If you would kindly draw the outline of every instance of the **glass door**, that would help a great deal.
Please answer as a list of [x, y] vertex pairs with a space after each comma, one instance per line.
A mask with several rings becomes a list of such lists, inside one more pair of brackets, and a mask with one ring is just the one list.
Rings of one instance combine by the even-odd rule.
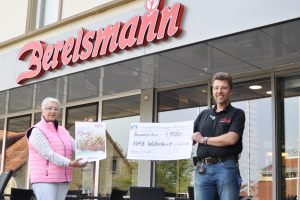
[[128, 190], [130, 186], [136, 186], [137, 182], [138, 174], [138, 163], [134, 160], [127, 160], [126, 156], [128, 147], [129, 136], [130, 132], [130, 127], [131, 123], [140, 123], [140, 95], [133, 95], [129, 96], [112, 99], [108, 99], [103, 101], [102, 110], [102, 122], [106, 123], [107, 135], [107, 158], [100, 161], [100, 166], [99, 189], [101, 196], [109, 196], [114, 188], [115, 189]]
[[[239, 160], [241, 176], [243, 180], [240, 193], [241, 196], [246, 197], [252, 196], [258, 199], [272, 200], [272, 185], [273, 181], [272, 166], [272, 138], [271, 85], [270, 77], [265, 79], [235, 83], [231, 99], [232, 105], [245, 111], [246, 117], [246, 122], [243, 137], [243, 151]], [[167, 91], [159, 93], [158, 98], [158, 116], [159, 122], [172, 122], [190, 120], [195, 120], [198, 114], [203, 110], [207, 108], [207, 104], [209, 93], [207, 95], [208, 85]], [[190, 160], [184, 160], [180, 161], [164, 161], [156, 163], [156, 182], [158, 186], [164, 187], [167, 192], [176, 193], [177, 196], [182, 193], [187, 193], [188, 186], [193, 184], [192, 172], [194, 168]], [[198, 148], [194, 145], [194, 149]]]
[[281, 139], [282, 171], [283, 176], [281, 180], [283, 181], [282, 186], [282, 196], [286, 199], [295, 199], [299, 198], [300, 186], [299, 187], [300, 157], [300, 118], [300, 75], [295, 76], [285, 77], [280, 80], [280, 85], [282, 90], [281, 102], [283, 99], [283, 104], [280, 106], [283, 106], [283, 125], [284, 135], [281, 135]]
[[243, 150], [240, 157], [239, 166], [242, 179], [242, 183], [240, 191], [240, 196], [247, 197], [251, 196], [256, 198], [254, 199], [272, 200], [272, 185], [273, 181], [272, 166], [272, 124], [271, 83], [269, 78], [264, 79], [242, 82], [234, 84], [232, 98], [231, 96], [232, 105], [243, 110], [246, 116], [245, 127], [243, 135]]
[[[207, 85], [178, 89], [160, 92], [158, 94], [158, 122], [163, 123], [173, 122], [188, 121], [194, 121], [198, 115], [201, 111], [207, 108], [207, 102], [208, 98], [207, 91]], [[188, 187], [193, 185], [194, 180], [193, 175], [194, 167], [191, 158], [186, 160], [162, 161], [156, 161], [156, 185], [160, 187], [164, 187], [165, 191], [168, 196], [181, 196], [185, 197], [188, 196]], [[193, 145], [193, 152], [195, 152], [197, 148], [197, 145]]]
[[14, 171], [13, 177], [11, 179], [10, 187], [22, 188], [26, 188], [27, 169], [28, 167], [27, 163], [28, 159], [28, 148], [27, 139], [23, 136], [25, 136], [25, 131], [30, 127], [31, 123], [31, 115], [26, 115], [10, 118], [8, 118], [7, 129], [7, 135], [6, 142], [4, 171], [7, 171], [11, 169]]
[[[67, 108], [66, 123], [66, 128], [70, 133], [73, 138], [75, 138], [75, 122], [78, 121], [84, 121], [88, 119], [90, 119], [94, 121], [97, 121], [98, 111], [98, 103], [91, 103], [93, 104], [88, 104], [77, 106]], [[94, 192], [94, 188], [95, 166], [95, 162], [91, 162], [87, 164], [87, 166], [82, 169], [78, 168], [74, 168], [73, 171], [73, 180], [70, 185], [70, 190], [82, 190], [83, 193], [91, 194]]]

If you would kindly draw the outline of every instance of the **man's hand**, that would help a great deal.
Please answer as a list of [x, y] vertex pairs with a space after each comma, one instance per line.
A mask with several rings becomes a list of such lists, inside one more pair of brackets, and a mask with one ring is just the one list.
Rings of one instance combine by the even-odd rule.
[[204, 144], [204, 138], [200, 132], [195, 132], [194, 134], [193, 132], [192, 139], [196, 142], [202, 144]]
[[192, 139], [196, 142], [202, 144], [214, 146], [221, 147], [233, 145], [237, 143], [239, 139], [240, 136], [237, 133], [233, 132], [229, 132], [218, 136], [212, 137], [206, 137], [206, 141], [205, 143], [205, 139], [200, 132], [195, 132], [194, 134], [193, 132]]

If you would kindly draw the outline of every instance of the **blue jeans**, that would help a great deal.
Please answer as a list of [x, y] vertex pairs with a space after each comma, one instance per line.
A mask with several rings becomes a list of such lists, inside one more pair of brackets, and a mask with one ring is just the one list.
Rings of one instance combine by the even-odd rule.
[[204, 164], [204, 168], [206, 169], [206, 174], [198, 174], [199, 167], [196, 167], [195, 174], [194, 186], [195, 200], [239, 200], [239, 194], [241, 183], [241, 179], [239, 169], [238, 162], [232, 159], [214, 164]]

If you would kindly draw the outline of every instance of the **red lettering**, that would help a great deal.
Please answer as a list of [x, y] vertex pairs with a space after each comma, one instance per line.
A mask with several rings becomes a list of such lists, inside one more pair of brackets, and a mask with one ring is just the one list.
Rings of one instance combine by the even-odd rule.
[[34, 78], [40, 77], [44, 72], [43, 68], [42, 67], [42, 61], [44, 50], [44, 43], [40, 41], [34, 41], [36, 42], [31, 42], [25, 45], [21, 50], [19, 54], [19, 60], [24, 61], [27, 56], [31, 53], [31, 55], [29, 59], [29, 65], [28, 69], [32, 71], [22, 72], [17, 78], [17, 82], [18, 84], [22, 84], [29, 79]]
[[[114, 25], [109, 25], [103, 30], [102, 28], [98, 29], [94, 46], [92, 57], [99, 57], [103, 55], [109, 55], [111, 52], [118, 51], [118, 40], [120, 29], [122, 26], [123, 25], [119, 22], [118, 22]], [[100, 49], [100, 54], [99, 52]]]
[[61, 53], [63, 49], [65, 42], [66, 41], [61, 41], [57, 42], [54, 46], [54, 52], [53, 56], [52, 69], [59, 69], [62, 65], [61, 57]]
[[172, 7], [168, 7], [163, 8], [164, 0], [156, 0], [154, 1], [146, 1], [146, 7], [147, 13], [142, 16], [136, 16], [130, 19], [124, 24], [121, 22], [117, 22], [113, 25], [108, 25], [105, 29], [100, 28], [96, 31], [88, 31], [82, 28], [77, 33], [77, 38], [71, 37], [66, 41], [59, 41], [54, 44], [49, 44], [46, 46], [42, 41], [31, 42], [25, 45], [21, 50], [19, 54], [19, 60], [24, 61], [27, 56], [30, 55], [28, 67], [29, 71], [21, 73], [17, 78], [17, 83], [21, 84], [30, 79], [39, 77], [46, 71], [51, 71], [54, 69], [60, 69], [62, 65], [71, 65], [78, 62], [105, 55], [108, 56], [112, 52], [116, 53], [121, 49], [127, 49], [141, 45], [145, 45], [150, 42], [154, 42], [172, 37], [177, 37], [182, 31], [181, 24], [184, 8], [184, 6], [179, 3], [175, 3]]
[[180, 34], [182, 30], [180, 26], [181, 21], [184, 8], [180, 3], [175, 3], [171, 8], [170, 10], [169, 7], [166, 7], [161, 11], [162, 15], [158, 32], [157, 39], [166, 39], [170, 36], [177, 36]]
[[85, 33], [86, 32], [88, 32], [84, 29], [82, 28], [78, 31], [78, 35], [77, 39], [75, 39], [76, 41], [74, 51], [73, 49], [72, 63], [80, 62], [82, 60], [78, 60], [80, 59], [80, 53], [82, 49], [82, 40]]
[[72, 62], [72, 54], [74, 49], [75, 39], [74, 37], [70, 37], [66, 42], [64, 46], [62, 51], [61, 58], [62, 64], [66, 65], [70, 65], [74, 64]]
[[88, 32], [87, 32], [83, 38], [82, 44], [83, 50], [81, 53], [80, 58], [82, 60], [90, 59], [92, 55], [93, 48], [94, 44], [93, 46], [93, 40], [95, 36], [96, 32], [94, 31], [90, 31]]
[[50, 70], [51, 72], [52, 68], [50, 68], [54, 65], [53, 64], [52, 58], [54, 50], [54, 46], [53, 44], [49, 44], [46, 49], [44, 53], [42, 64], [44, 70], [46, 71]]
[[160, 1], [159, 5], [157, 9], [160, 10], [162, 10], [164, 5], [165, 0], [160, 0]]
[[127, 49], [135, 45], [137, 39], [138, 27], [139, 29], [140, 16], [136, 16], [136, 17], [131, 18], [123, 27], [120, 34], [119, 39], [119, 45], [120, 49]]
[[157, 25], [158, 20], [160, 15], [159, 14], [159, 10], [156, 10], [151, 13], [152, 14], [148, 14], [146, 13], [141, 19], [141, 24], [137, 41], [137, 45], [144, 44], [142, 45], [146, 45], [148, 42], [152, 42], [156, 39], [158, 26]]

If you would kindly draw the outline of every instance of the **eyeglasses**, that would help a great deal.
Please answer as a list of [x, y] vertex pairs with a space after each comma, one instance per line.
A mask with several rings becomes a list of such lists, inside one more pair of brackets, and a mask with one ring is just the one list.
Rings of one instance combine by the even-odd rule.
[[45, 110], [49, 111], [58, 112], [59, 110], [59, 108], [46, 107]]
[[213, 90], [220, 90], [218, 89], [222, 90], [226, 90], [230, 88], [227, 86], [223, 86], [221, 87], [213, 87]]

